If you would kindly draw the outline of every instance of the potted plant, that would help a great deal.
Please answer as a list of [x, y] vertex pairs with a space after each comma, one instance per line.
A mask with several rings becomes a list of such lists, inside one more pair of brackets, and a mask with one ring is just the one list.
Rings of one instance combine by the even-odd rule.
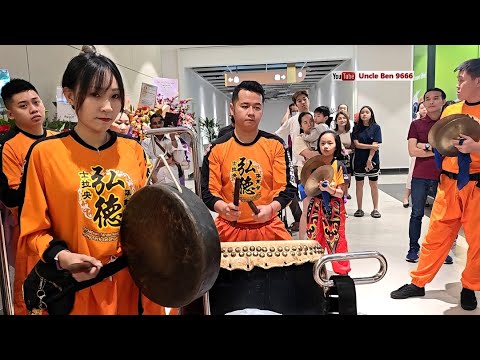
[[215, 118], [210, 118], [206, 117], [204, 118], [200, 118], [199, 122], [201, 130], [203, 130], [203, 131], [207, 137], [209, 143], [212, 143], [217, 137], [218, 132], [219, 128], [219, 124]]

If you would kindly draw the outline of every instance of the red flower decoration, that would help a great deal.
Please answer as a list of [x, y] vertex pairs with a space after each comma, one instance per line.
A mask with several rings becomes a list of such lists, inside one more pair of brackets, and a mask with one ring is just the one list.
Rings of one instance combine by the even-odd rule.
[[9, 131], [10, 129], [10, 125], [0, 125], [0, 133], [3, 134]]

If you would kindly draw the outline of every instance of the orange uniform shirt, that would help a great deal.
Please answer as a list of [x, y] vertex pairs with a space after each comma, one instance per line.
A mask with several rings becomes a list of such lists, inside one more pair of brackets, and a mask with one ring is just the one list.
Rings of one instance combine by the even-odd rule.
[[234, 183], [237, 177], [241, 178], [240, 197], [240, 202], [239, 206], [241, 213], [238, 223], [247, 223], [254, 222], [252, 213], [246, 201], [251, 200], [257, 205], [267, 205], [276, 199], [284, 209], [293, 198], [297, 190], [293, 171], [288, 152], [285, 151], [285, 143], [277, 136], [260, 130], [255, 140], [249, 144], [244, 144], [239, 141], [232, 132], [213, 143], [210, 149], [204, 158], [202, 169], [202, 198], [210, 210], [214, 211], [214, 205], [219, 199], [228, 203], [233, 202]]
[[33, 135], [22, 130], [15, 126], [4, 135], [0, 141], [0, 152], [1, 170], [0, 177], [1, 199], [7, 207], [14, 208], [18, 206], [20, 201], [18, 189], [20, 185], [22, 176], [25, 159], [30, 146], [37, 140], [57, 133], [46, 129], [42, 135]]
[[[449, 115], [462, 113], [463, 114], [468, 114], [479, 119], [480, 119], [480, 105], [468, 105], [463, 101], [449, 106], [442, 112], [442, 118]], [[442, 169], [454, 173], [459, 173], [458, 164], [458, 157], [445, 157], [442, 163]], [[470, 173], [480, 173], [480, 153], [471, 153]]]
[[59, 135], [43, 139], [32, 146], [25, 168], [25, 182], [21, 184], [25, 193], [24, 201], [20, 210], [20, 236], [19, 243], [26, 243], [32, 252], [41, 256], [47, 261], [52, 259], [45, 259], [44, 254], [52, 240], [64, 240], [71, 251], [93, 256], [105, 264], [111, 257], [120, 255], [119, 236], [123, 210], [132, 195], [146, 184], [147, 174], [147, 161], [142, 147], [132, 138], [121, 137], [110, 131], [110, 140], [97, 150], [83, 142], [73, 130]]

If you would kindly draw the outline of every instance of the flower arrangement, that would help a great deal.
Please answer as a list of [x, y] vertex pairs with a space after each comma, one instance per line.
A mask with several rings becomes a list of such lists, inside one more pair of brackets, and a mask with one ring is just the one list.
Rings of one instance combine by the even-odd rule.
[[136, 138], [142, 140], [146, 137], [143, 132], [144, 130], [149, 129], [150, 117], [156, 112], [145, 105], [136, 109], [135, 110], [131, 104], [129, 113], [127, 113], [130, 119], [131, 131], [131, 135]]
[[135, 109], [131, 104], [130, 106], [129, 113], [131, 128], [131, 135], [142, 140], [145, 138], [143, 131], [150, 128], [150, 117], [155, 113], [160, 113], [164, 118], [167, 112], [179, 114], [179, 120], [176, 126], [181, 126], [186, 127], [195, 131], [195, 114], [190, 111], [190, 103], [192, 99], [190, 98], [183, 100], [179, 100], [178, 96], [171, 98], [166, 98], [164, 99], [157, 95], [157, 101], [155, 106], [152, 110], [149, 106], [142, 106]]
[[162, 110], [163, 115], [167, 112], [171, 112], [179, 115], [179, 122], [176, 126], [183, 126], [193, 130], [195, 130], [195, 113], [190, 112], [190, 103], [192, 100], [192, 98], [188, 98], [183, 100], [178, 99], [178, 96], [171, 98], [167, 98], [163, 99], [161, 96], [157, 96], [157, 107]]

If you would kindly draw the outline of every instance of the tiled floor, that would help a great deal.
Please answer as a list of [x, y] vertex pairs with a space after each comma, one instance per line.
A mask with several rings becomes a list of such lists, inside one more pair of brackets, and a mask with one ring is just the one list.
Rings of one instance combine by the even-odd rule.
[[[441, 315], [480, 315], [480, 308], [473, 311], [464, 311], [459, 304], [461, 287], [460, 276], [465, 265], [467, 245], [463, 237], [459, 236], [456, 246], [451, 253], [455, 263], [451, 265], [443, 265], [433, 281], [426, 286], [426, 293], [425, 297], [396, 300], [390, 298], [390, 292], [405, 284], [410, 282], [409, 272], [417, 265], [404, 261], [408, 248], [408, 228], [410, 212], [410, 208], [403, 208], [401, 201], [383, 191], [380, 191], [379, 210], [383, 216], [379, 219], [375, 219], [368, 215], [373, 208], [368, 183], [364, 187], [364, 204], [363, 209], [367, 215], [362, 218], [357, 218], [352, 215], [357, 210], [355, 195], [355, 185], [353, 181], [350, 191], [352, 198], [347, 204], [347, 211], [349, 215], [346, 226], [349, 252], [376, 250], [387, 258], [388, 267], [385, 277], [375, 284], [356, 285], [358, 313], [372, 315], [378, 314], [387, 315]], [[364, 259], [351, 261], [352, 271], [349, 276], [356, 277], [362, 277], [374, 275], [379, 269], [378, 261], [374, 259]], [[379, 177], [379, 184], [400, 184], [400, 186], [388, 187], [398, 193], [402, 193], [407, 175], [384, 175]], [[429, 217], [424, 217], [422, 229], [422, 239], [428, 228]], [[480, 292], [476, 291], [479, 299]]]
[[[461, 289], [460, 276], [465, 264], [467, 245], [463, 237], [459, 236], [457, 243], [451, 254], [455, 264], [443, 266], [433, 281], [426, 286], [426, 293], [425, 297], [402, 300], [394, 300], [390, 298], [390, 292], [410, 281], [409, 272], [417, 265], [409, 263], [404, 260], [408, 247], [408, 228], [410, 209], [403, 208], [400, 198], [405, 183], [406, 175], [384, 175], [380, 177], [379, 184], [384, 191], [380, 191], [379, 209], [382, 215], [381, 219], [375, 219], [368, 215], [372, 209], [369, 185], [365, 184], [364, 204], [363, 208], [366, 214], [364, 218], [356, 218], [352, 216], [356, 209], [355, 186], [353, 182], [350, 191], [352, 198], [347, 204], [347, 236], [350, 252], [376, 250], [387, 258], [388, 267], [385, 277], [376, 283], [356, 286], [358, 314], [372, 315], [480, 315], [480, 307], [473, 311], [464, 311], [459, 304], [459, 298]], [[378, 261], [374, 259], [363, 259], [351, 261], [352, 271], [349, 276], [356, 277], [373, 276], [379, 269]], [[424, 217], [422, 235], [426, 232], [428, 225], [428, 217]], [[194, 184], [190, 180], [186, 185], [192, 189]], [[293, 221], [288, 209], [289, 224]], [[477, 298], [480, 298], [480, 292], [477, 291]]]
[[[406, 175], [382, 175], [379, 179], [379, 207], [382, 217], [378, 219], [372, 218], [369, 214], [373, 209], [368, 182], [364, 186], [363, 209], [366, 215], [362, 218], [357, 218], [352, 215], [357, 209], [355, 193], [355, 182], [352, 183], [349, 193], [353, 198], [347, 202], [347, 212], [349, 216], [346, 223], [348, 245], [351, 252], [364, 251], [377, 251], [386, 257], [388, 267], [384, 278], [376, 283], [356, 286], [357, 302], [357, 309], [359, 314], [378, 315], [480, 315], [480, 307], [473, 311], [465, 311], [459, 305], [461, 286], [460, 277], [465, 265], [467, 244], [463, 236], [458, 237], [456, 246], [450, 253], [454, 260], [453, 265], [443, 265], [433, 281], [426, 286], [426, 293], [424, 297], [401, 300], [390, 299], [390, 292], [411, 281], [409, 273], [417, 265], [405, 261], [405, 256], [408, 250], [408, 227], [411, 208], [403, 208], [401, 200], [406, 179]], [[375, 259], [352, 260], [350, 276], [354, 278], [359, 277], [368, 277], [376, 274], [379, 269], [379, 262]], [[422, 230], [422, 239], [428, 228], [430, 210], [426, 209]], [[287, 210], [288, 223], [294, 222], [289, 209]], [[480, 301], [480, 291], [476, 291], [477, 297]], [[186, 185], [192, 189], [192, 185]], [[297, 232], [294, 237], [298, 236]]]

